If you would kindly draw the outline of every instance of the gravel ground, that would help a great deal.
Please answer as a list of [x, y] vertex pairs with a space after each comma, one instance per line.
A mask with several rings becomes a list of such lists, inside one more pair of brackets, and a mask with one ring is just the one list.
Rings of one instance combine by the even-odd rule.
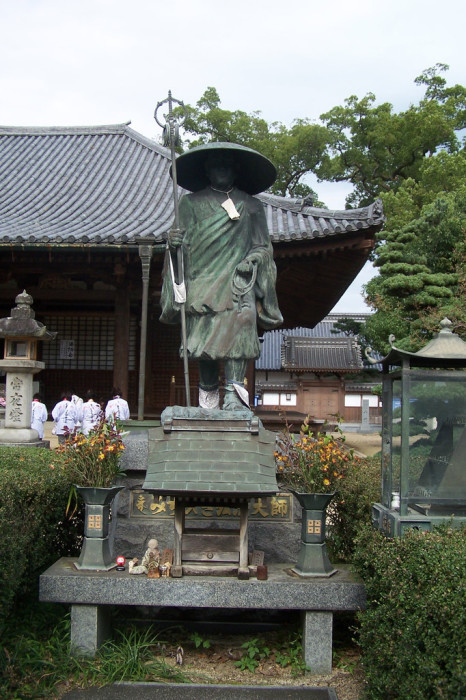
[[358, 433], [348, 432], [344, 434], [345, 436], [345, 443], [348, 447], [352, 448], [360, 455], [369, 457], [381, 451], [382, 439], [380, 434], [376, 433]]

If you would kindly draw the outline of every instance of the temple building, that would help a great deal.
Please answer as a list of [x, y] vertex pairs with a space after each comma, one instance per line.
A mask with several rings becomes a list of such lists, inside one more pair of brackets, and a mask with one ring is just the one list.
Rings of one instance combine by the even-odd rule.
[[[52, 406], [66, 386], [82, 394], [90, 387], [105, 401], [116, 384], [128, 400], [134, 418], [157, 417], [166, 405], [183, 402], [183, 366], [179, 356], [180, 328], [159, 323], [161, 279], [166, 237], [174, 216], [169, 150], [122, 124], [92, 127], [0, 127], [0, 317], [7, 315], [17, 294], [25, 289], [33, 297], [36, 318], [59, 336], [40, 351], [47, 368], [40, 373], [41, 390], [47, 405]], [[311, 207], [304, 199], [289, 199], [264, 193], [257, 196], [265, 208], [277, 269], [277, 293], [285, 328], [314, 327], [331, 311], [368, 259], [384, 219], [380, 201], [361, 209], [336, 211]], [[190, 379], [193, 406], [197, 400], [197, 376], [194, 364]], [[254, 362], [247, 375], [250, 388], [254, 394]]]
[[325, 425], [335, 425], [337, 417], [345, 431], [380, 431], [382, 419], [381, 398], [373, 391], [380, 382], [381, 365], [368, 362], [363, 353], [357, 336], [348, 335], [335, 325], [344, 317], [363, 324], [370, 314], [342, 314], [330, 313], [312, 328], [277, 329], [264, 333], [261, 355], [255, 364], [255, 411], [267, 428], [281, 429], [286, 415], [287, 422], [298, 429], [307, 415], [316, 429], [320, 429]]

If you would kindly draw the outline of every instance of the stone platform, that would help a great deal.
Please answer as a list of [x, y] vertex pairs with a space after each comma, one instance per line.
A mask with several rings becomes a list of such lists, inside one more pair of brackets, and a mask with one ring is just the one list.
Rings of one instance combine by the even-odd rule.
[[332, 627], [334, 611], [354, 611], [365, 608], [366, 600], [364, 585], [355, 580], [347, 568], [342, 568], [330, 579], [303, 579], [287, 574], [293, 564], [272, 564], [268, 566], [268, 580], [262, 581], [253, 578], [245, 581], [234, 578], [200, 576], [176, 579], [150, 579], [145, 576], [130, 576], [127, 571], [119, 572], [114, 570], [107, 572], [77, 571], [72, 558], [62, 558], [41, 575], [39, 599], [44, 602], [55, 602], [71, 604], [71, 648], [74, 653], [93, 656], [98, 648], [111, 634], [111, 606], [143, 606], [200, 609], [243, 609], [247, 621], [247, 610], [299, 610], [302, 616], [304, 660], [313, 673], [330, 673], [332, 666]]
[[202, 700], [240, 700], [338, 700], [335, 690], [329, 687], [251, 686], [184, 684], [154, 683], [131, 683], [123, 682], [99, 688], [83, 689], [72, 690], [63, 697], [67, 700], [128, 700], [128, 697], [135, 697], [139, 700], [191, 700], [198, 697]]

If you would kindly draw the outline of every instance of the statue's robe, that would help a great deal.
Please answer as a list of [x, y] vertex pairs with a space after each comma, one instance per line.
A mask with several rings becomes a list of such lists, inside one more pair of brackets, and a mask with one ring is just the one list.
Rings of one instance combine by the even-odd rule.
[[[275, 292], [276, 270], [264, 209], [260, 201], [235, 188], [229, 193], [240, 216], [238, 220], [232, 220], [220, 204], [227, 198], [209, 187], [199, 192], [184, 195], [180, 201], [179, 210], [180, 228], [186, 232], [183, 241], [183, 250], [186, 292], [186, 321], [188, 358], [210, 360], [233, 359], [252, 359], [260, 356], [257, 327], [270, 331], [283, 322]], [[164, 268], [161, 301], [162, 310], [161, 321], [167, 323], [179, 323], [180, 304], [175, 301], [168, 256], [171, 255], [175, 265], [176, 253], [167, 249]], [[256, 279], [251, 287], [252, 275], [240, 276], [237, 271], [237, 265], [253, 254], [258, 258]], [[241, 290], [252, 287], [243, 294]]]

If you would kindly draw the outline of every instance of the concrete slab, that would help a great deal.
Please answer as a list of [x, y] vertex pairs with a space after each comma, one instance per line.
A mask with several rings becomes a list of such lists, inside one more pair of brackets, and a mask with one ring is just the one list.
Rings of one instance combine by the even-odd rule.
[[276, 700], [338, 700], [336, 692], [333, 688], [321, 687], [244, 686], [222, 685], [136, 683], [121, 683], [105, 687], [71, 691], [63, 697], [67, 700], [126, 700], [130, 697], [134, 697], [138, 700], [191, 700], [196, 697], [205, 700], [248, 700]]

